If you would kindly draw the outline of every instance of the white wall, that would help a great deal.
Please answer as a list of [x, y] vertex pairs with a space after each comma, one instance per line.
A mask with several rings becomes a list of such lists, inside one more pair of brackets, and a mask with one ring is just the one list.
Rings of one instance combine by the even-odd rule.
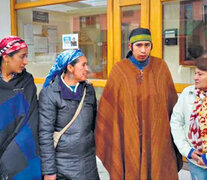
[[[185, 66], [179, 65], [179, 40], [177, 45], [172, 45], [170, 46], [164, 45], [164, 59], [166, 62], [167, 63], [172, 75], [174, 83], [193, 83], [194, 68]], [[178, 33], [179, 33], [180, 27], [180, 2], [178, 1], [174, 2], [173, 0], [173, 2], [169, 2], [165, 3], [164, 10], [164, 24], [163, 22], [164, 29], [178, 29]]]
[[0, 33], [0, 39], [4, 38], [6, 36], [11, 34], [11, 27], [10, 12], [10, 1], [8, 0], [1, 0], [0, 11], [0, 26], [1, 24]]

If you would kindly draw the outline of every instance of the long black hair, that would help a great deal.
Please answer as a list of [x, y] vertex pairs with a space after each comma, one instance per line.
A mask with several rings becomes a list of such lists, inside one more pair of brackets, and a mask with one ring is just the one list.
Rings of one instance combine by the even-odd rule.
[[0, 68], [1, 66], [3, 57], [1, 55], [0, 58]]
[[[14, 51], [8, 54], [9, 57], [13, 57], [14, 55], [20, 51], [21, 50], [18, 50]], [[0, 67], [1, 67], [3, 59], [3, 55], [1, 55], [0, 58]]]

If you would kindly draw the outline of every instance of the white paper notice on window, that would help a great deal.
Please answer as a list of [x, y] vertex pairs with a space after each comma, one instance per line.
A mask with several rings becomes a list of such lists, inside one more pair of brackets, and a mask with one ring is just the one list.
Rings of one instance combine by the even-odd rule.
[[33, 34], [36, 35], [41, 35], [42, 33], [42, 25], [33, 25]]
[[79, 46], [78, 43], [79, 45], [78, 40], [78, 34], [63, 34], [62, 37], [62, 48], [65, 49], [78, 49]]
[[34, 36], [34, 47], [35, 53], [47, 53], [48, 51], [48, 41], [47, 37]]
[[25, 41], [28, 45], [33, 44], [33, 37], [34, 39], [33, 34], [33, 25], [31, 24], [24, 24], [24, 39]]

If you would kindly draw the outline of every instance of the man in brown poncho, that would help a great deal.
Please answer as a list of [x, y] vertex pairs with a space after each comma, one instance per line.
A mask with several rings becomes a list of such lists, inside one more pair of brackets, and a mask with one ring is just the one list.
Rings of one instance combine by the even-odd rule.
[[151, 34], [149, 29], [137, 28], [132, 31], [129, 37], [129, 52], [126, 59], [116, 64], [113, 68], [100, 101], [98, 113], [98, 118], [96, 128], [96, 140], [97, 154], [110, 174], [110, 179], [115, 180], [143, 180], [147, 179], [160, 180], [174, 180], [178, 179], [178, 169], [180, 169], [182, 162], [181, 157], [174, 148], [170, 132], [169, 118], [171, 114], [173, 107], [177, 100], [177, 96], [169, 69], [164, 61], [158, 58], [149, 56], [152, 48]]

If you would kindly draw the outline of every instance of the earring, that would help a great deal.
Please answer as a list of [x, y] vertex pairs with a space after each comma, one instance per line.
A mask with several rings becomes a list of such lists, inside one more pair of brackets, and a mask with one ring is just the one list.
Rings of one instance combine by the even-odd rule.
[[73, 77], [73, 74], [69, 74], [69, 78], [72, 79], [73, 79], [74, 75]]

